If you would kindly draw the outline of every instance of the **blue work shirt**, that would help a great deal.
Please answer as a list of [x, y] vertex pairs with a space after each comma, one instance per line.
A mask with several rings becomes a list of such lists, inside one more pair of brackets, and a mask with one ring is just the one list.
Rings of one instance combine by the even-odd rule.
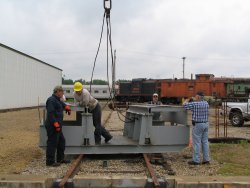
[[53, 125], [56, 122], [58, 122], [60, 126], [62, 126], [63, 118], [63, 111], [66, 105], [65, 103], [60, 100], [60, 98], [53, 94], [52, 96], [47, 99], [46, 103], [47, 117], [47, 121], [48, 123]]
[[195, 123], [208, 122], [208, 116], [209, 106], [207, 102], [208, 101], [202, 100], [201, 101], [197, 101], [189, 102], [183, 105], [186, 110], [191, 110], [192, 112], [192, 121], [197, 122]]

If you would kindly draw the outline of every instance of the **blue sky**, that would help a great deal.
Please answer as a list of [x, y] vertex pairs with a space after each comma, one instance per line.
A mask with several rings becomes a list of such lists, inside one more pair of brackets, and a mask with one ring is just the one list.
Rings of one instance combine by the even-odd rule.
[[[146, 78], [182, 78], [183, 64], [182, 57], [186, 57], [185, 64], [185, 78], [190, 78], [191, 74], [209, 73], [219, 77], [249, 77], [250, 63], [250, 0], [244, 0], [127, 0], [112, 0], [111, 20], [113, 49], [116, 49], [116, 79]], [[102, 19], [104, 11], [102, 0], [45, 0], [41, 1], [31, 0], [0, 0], [0, 7], [0, 42], [15, 49], [26, 53], [62, 69], [66, 78], [90, 80], [94, 60], [100, 38]], [[104, 34], [94, 74], [94, 79], [107, 79], [106, 50], [106, 27], [104, 27]]]

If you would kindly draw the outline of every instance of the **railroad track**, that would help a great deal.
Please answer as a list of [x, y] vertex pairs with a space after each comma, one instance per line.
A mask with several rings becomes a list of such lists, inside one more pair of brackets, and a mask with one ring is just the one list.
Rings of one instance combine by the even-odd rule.
[[[154, 165], [162, 165], [165, 170], [166, 170], [168, 175], [175, 175], [175, 173], [171, 168], [163, 154], [135, 154], [125, 155], [127, 154], [119, 155], [98, 155], [100, 156], [92, 155], [85, 155], [81, 154], [71, 163], [67, 171], [61, 180], [56, 182], [54, 187], [60, 187], [60, 188], [64, 187], [66, 183], [69, 179], [73, 179], [76, 174], [81, 173], [81, 164], [82, 166], [89, 159], [93, 159], [93, 157], [95, 161], [96, 158], [102, 161], [102, 169], [95, 169], [91, 170], [91, 173], [102, 173], [106, 174], [110, 173], [115, 174], [113, 173], [126, 174], [140, 174], [144, 173], [145, 174], [150, 178], [152, 179], [155, 188], [160, 187], [160, 183], [158, 179], [158, 175], [154, 167]], [[121, 160], [125, 161], [125, 164], [134, 164], [143, 163], [144, 169], [143, 167], [139, 169], [120, 169], [108, 168], [109, 166], [108, 161], [112, 161], [111, 160], [115, 161], [116, 160]], [[112, 111], [111, 110], [109, 114], [107, 117], [104, 121], [104, 125], [108, 122], [111, 117], [112, 113]], [[82, 169], [85, 169], [84, 166]]]
[[[69, 179], [73, 179], [76, 174], [81, 173], [81, 169], [85, 168], [83, 167], [84, 163], [90, 160], [101, 160], [103, 165], [99, 165], [97, 169], [90, 170], [92, 174], [93, 173], [114, 174], [130, 174], [128, 173], [135, 174], [146, 174], [148, 178], [151, 178], [155, 188], [160, 187], [159, 176], [156, 169], [155, 170], [155, 165], [161, 165], [164, 169], [168, 170], [166, 172], [168, 175], [171, 168], [165, 159], [163, 154], [139, 154], [107, 155], [84, 155], [82, 154], [77, 157], [77, 159], [72, 162], [69, 168], [61, 181], [56, 183], [54, 187], [60, 187], [60, 188], [64, 187], [66, 183]], [[125, 161], [126, 163], [135, 164], [142, 163], [144, 164], [142, 168], [136, 170], [132, 168], [132, 169], [109, 168], [109, 163], [111, 163], [111, 161], [117, 161], [115, 160]], [[174, 174], [173, 170], [170, 175], [174, 175]]]

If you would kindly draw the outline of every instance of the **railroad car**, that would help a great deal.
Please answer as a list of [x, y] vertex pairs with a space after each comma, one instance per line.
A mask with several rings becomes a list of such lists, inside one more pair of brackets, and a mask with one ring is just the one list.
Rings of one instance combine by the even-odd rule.
[[128, 102], [126, 101], [146, 102], [151, 100], [153, 93], [158, 93], [161, 101], [165, 104], [177, 104], [181, 103], [182, 99], [191, 97], [195, 95], [197, 91], [203, 91], [206, 96], [212, 96], [217, 98], [226, 97], [226, 84], [231, 82], [229, 80], [221, 79], [215, 79], [214, 75], [210, 74], [197, 74], [195, 79], [152, 79], [147, 80], [146, 78], [134, 79], [132, 81], [122, 82], [119, 83], [119, 90], [115, 98], [119, 101]]
[[221, 99], [231, 97], [248, 97], [250, 90], [250, 79], [242, 78], [217, 78], [212, 74], [196, 74], [194, 80], [191, 76], [191, 79], [145, 79], [147, 78], [133, 79], [132, 81], [120, 82], [119, 85], [119, 90], [116, 96], [117, 101], [128, 102], [128, 101], [135, 102], [145, 102], [150, 101], [153, 93], [158, 93], [161, 101], [165, 104], [180, 104], [183, 98], [187, 98], [195, 96], [198, 91], [202, 91], [205, 96]]
[[248, 97], [250, 92], [250, 79], [233, 79], [233, 82], [232, 83], [228, 83], [226, 87], [227, 97]]
[[210, 74], [197, 74], [195, 79], [182, 79], [162, 80], [161, 83], [161, 91], [160, 95], [162, 103], [170, 103], [177, 104], [181, 103], [182, 99], [185, 98], [189, 98], [195, 96], [195, 95], [198, 91], [202, 91], [203, 92], [205, 96], [211, 96], [217, 98], [225, 97], [226, 95], [226, 88], [225, 84], [230, 82], [231, 81], [222, 80], [218, 80], [214, 78], [214, 75]]
[[[108, 99], [110, 98], [110, 94], [111, 86], [110, 89], [108, 85], [92, 85], [91, 88], [91, 95], [97, 99]], [[67, 99], [72, 99], [73, 97], [73, 85], [62, 85], [62, 86], [64, 90], [64, 94]], [[90, 85], [84, 85], [83, 88], [88, 89], [86, 90], [90, 91]]]
[[125, 102], [129, 101], [132, 102], [141, 102], [150, 101], [153, 93], [158, 92], [158, 83], [160, 83], [156, 80], [151, 79], [147, 80], [146, 78], [139, 78], [137, 79], [132, 79], [132, 81], [128, 81], [120, 82], [118, 87], [118, 91], [116, 96], [116, 100], [118, 101]]

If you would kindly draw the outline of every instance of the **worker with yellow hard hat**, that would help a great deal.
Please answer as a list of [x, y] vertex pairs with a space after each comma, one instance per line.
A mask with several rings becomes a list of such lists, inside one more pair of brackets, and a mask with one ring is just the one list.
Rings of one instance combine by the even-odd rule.
[[83, 88], [83, 86], [81, 82], [75, 82], [74, 87], [74, 91], [76, 92], [77, 91], [81, 91]]
[[84, 89], [82, 83], [78, 82], [75, 82], [74, 85], [74, 93], [73, 95], [74, 99], [74, 103], [79, 106], [88, 108], [90, 113], [92, 113], [93, 119], [93, 124], [95, 128], [94, 134], [95, 138], [95, 143], [97, 144], [101, 144], [101, 137], [102, 135], [105, 139], [105, 143], [109, 142], [112, 138], [112, 137], [108, 130], [104, 129], [106, 128], [101, 125], [101, 118], [102, 114], [101, 107], [97, 99], [96, 99], [91, 95], [87, 89]]

